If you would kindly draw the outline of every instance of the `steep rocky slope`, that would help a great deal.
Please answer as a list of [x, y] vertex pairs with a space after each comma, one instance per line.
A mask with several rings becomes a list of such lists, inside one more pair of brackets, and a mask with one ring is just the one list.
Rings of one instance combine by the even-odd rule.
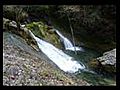
[[86, 85], [84, 86], [89, 85], [88, 83], [82, 80], [80, 80], [70, 76], [70, 75], [65, 73], [62, 71], [52, 62], [41, 52], [39, 52], [39, 53], [29, 46], [25, 41], [25, 40], [18, 36], [17, 35], [6, 32], [4, 32], [3, 35], [4, 36], [3, 39], [3, 85], [12, 86], [20, 86], [24, 85], [31, 86], [37, 86], [54, 85], [80, 85], [78, 86]]

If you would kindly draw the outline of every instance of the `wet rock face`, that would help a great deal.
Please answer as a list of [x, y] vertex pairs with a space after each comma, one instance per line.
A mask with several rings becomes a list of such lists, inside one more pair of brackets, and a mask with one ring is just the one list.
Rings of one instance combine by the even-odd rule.
[[116, 72], [116, 49], [113, 49], [113, 50], [103, 53], [103, 56], [97, 58], [93, 60], [91, 60], [89, 64], [90, 64], [90, 67], [95, 68], [93, 69], [99, 70], [103, 72], [104, 72], [104, 71], [108, 73], [115, 74]]

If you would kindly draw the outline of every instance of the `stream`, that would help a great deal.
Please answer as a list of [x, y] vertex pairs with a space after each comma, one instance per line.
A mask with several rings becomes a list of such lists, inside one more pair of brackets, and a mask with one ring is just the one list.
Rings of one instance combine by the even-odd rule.
[[[59, 68], [65, 72], [71, 73], [75, 75], [78, 78], [84, 79], [85, 80], [92, 85], [113, 85], [111, 84], [116, 83], [113, 77], [103, 75], [99, 73], [97, 73], [89, 68], [88, 64], [89, 60], [91, 60], [92, 59], [100, 56], [100, 52], [99, 54], [97, 51], [84, 47], [78, 47], [76, 46], [74, 47], [70, 40], [69, 40], [65, 37], [57, 30], [55, 30], [58, 35], [59, 35], [61, 40], [64, 44], [65, 48], [65, 50], [63, 50], [63, 51], [57, 48], [51, 44], [37, 37], [30, 31], [29, 31], [37, 42], [38, 45], [42, 52], [47, 55], [49, 59], [53, 61]], [[75, 49], [77, 53], [77, 54], [74, 53]]]
[[114, 77], [111, 77], [111, 75], [104, 75], [101, 73], [96, 72], [93, 70], [89, 68], [88, 62], [92, 59], [98, 57], [99, 57], [100, 53], [97, 52], [97, 51], [87, 48], [83, 47], [84, 51], [85, 52], [81, 51], [77, 51], [77, 55], [72, 51], [68, 50], [64, 50], [64, 52], [72, 57], [76, 58], [74, 59], [76, 60], [81, 63], [81, 62], [85, 65], [86, 69], [85, 69], [80, 72], [79, 71], [75, 73], [74, 73], [77, 78], [80, 78], [86, 81], [92, 85], [102, 86], [113, 85], [111, 84], [116, 83], [116, 81]]

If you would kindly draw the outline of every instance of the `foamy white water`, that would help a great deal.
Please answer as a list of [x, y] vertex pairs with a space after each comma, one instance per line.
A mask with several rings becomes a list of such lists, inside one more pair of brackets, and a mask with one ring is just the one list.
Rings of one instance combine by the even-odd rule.
[[83, 48], [79, 47], [69, 47], [71, 48], [66, 48], [66, 50], [67, 50], [76, 51], [74, 50], [79, 51], [84, 51]]
[[30, 31], [29, 31], [33, 37], [34, 39], [35, 37], [35, 41], [36, 40], [39, 47], [42, 52], [48, 56], [49, 59], [50, 57], [50, 61], [51, 60], [62, 70], [66, 72], [74, 73], [75, 72], [79, 70], [79, 69], [83, 69], [86, 67], [82, 64], [81, 64], [74, 60], [73, 59], [72, 57], [66, 54], [61, 50], [55, 47], [51, 44], [47, 42], [42, 40], [37, 37]]
[[56, 33], [59, 35], [63, 42], [66, 50], [77, 51], [84, 51], [82, 47], [75, 47], [77, 46], [74, 47], [72, 43], [72, 42], [62, 35], [59, 31], [55, 29]]

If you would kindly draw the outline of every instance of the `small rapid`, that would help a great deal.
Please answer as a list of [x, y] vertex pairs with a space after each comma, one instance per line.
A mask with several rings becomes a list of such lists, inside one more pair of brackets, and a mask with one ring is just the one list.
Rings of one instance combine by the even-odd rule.
[[79, 47], [75, 46], [74, 48], [74, 46], [70, 40], [69, 40], [65, 37], [57, 30], [55, 28], [55, 31], [59, 36], [60, 37], [62, 42], [63, 42], [64, 45], [66, 50], [77, 51], [84, 51], [82, 47]]
[[37, 37], [29, 30], [30, 33], [37, 42], [38, 45], [40, 50], [45, 54], [47, 55], [49, 59], [53, 61], [60, 69], [66, 72], [73, 73], [78, 72], [76, 71], [83, 69], [81, 70], [85, 69], [85, 67], [82, 63], [78, 63], [78, 62], [74, 60], [74, 58], [66, 54], [61, 50], [57, 48], [51, 44]]

